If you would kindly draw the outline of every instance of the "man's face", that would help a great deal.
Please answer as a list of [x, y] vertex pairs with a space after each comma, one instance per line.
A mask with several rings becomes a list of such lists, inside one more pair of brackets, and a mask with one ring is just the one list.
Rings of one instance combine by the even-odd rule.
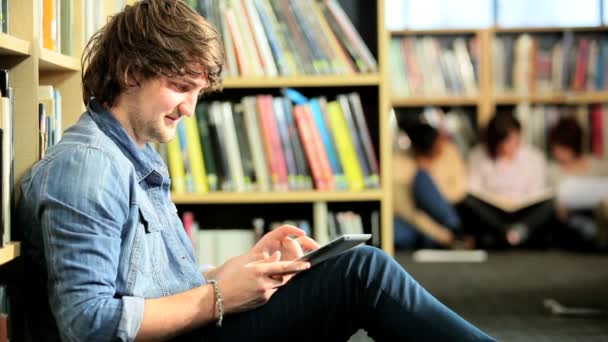
[[135, 87], [126, 92], [128, 106], [127, 111], [130, 130], [135, 141], [141, 146], [150, 141], [154, 142], [165, 143], [173, 139], [175, 135], [177, 124], [183, 116], [193, 116], [199, 94], [207, 87], [207, 78], [203, 75], [196, 78], [187, 76], [170, 78], [166, 77], [155, 78], [142, 83], [140, 87]]

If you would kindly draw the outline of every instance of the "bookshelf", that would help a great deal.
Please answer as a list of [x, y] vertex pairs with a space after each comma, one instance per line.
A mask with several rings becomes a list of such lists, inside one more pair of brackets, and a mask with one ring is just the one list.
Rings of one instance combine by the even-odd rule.
[[[392, 231], [392, 213], [390, 183], [383, 180], [390, 179], [389, 157], [388, 116], [388, 100], [384, 82], [388, 69], [379, 62], [377, 73], [338, 75], [306, 75], [265, 77], [226, 77], [223, 84], [223, 92], [211, 95], [213, 99], [224, 100], [238, 100], [244, 96], [261, 94], [278, 94], [283, 87], [293, 87], [308, 96], [330, 95], [355, 91], [360, 92], [364, 103], [366, 118], [374, 137], [374, 146], [379, 159], [381, 187], [377, 189], [368, 189], [360, 191], [332, 191], [294, 190], [286, 192], [212, 192], [201, 194], [182, 194], [172, 193], [172, 199], [180, 210], [194, 210], [200, 216], [208, 215], [207, 210], [212, 210], [214, 215], [229, 217], [233, 210], [249, 210], [241, 206], [251, 204], [266, 210], [266, 206], [280, 205], [288, 211], [292, 210], [298, 214], [305, 210], [312, 217], [312, 221], [316, 221], [311, 205], [321, 204], [341, 208], [347, 208], [352, 205], [363, 210], [379, 210], [381, 239], [380, 246], [388, 253], [393, 254]], [[360, 20], [365, 32], [359, 31], [378, 61], [382, 60], [386, 50], [384, 39], [386, 32], [384, 28], [384, 1], [372, 2], [360, 1], [340, 2], [343, 4], [348, 3], [354, 12], [371, 13], [374, 19], [368, 22]], [[226, 225], [230, 225], [232, 219], [226, 218]], [[351, 18], [356, 27], [357, 18]]]
[[[52, 85], [62, 93], [63, 129], [75, 122], [84, 109], [81, 100], [79, 56], [85, 44], [85, 0], [73, 0], [72, 54], [66, 55], [41, 47], [39, 41], [39, 14], [38, 0], [10, 1], [10, 17], [20, 19], [10, 21], [10, 34], [0, 33], [0, 65], [10, 71], [10, 81], [15, 90], [15, 175], [16, 184], [27, 168], [37, 161], [39, 153], [38, 141], [37, 94], [38, 85]], [[374, 104], [374, 110], [366, 110], [366, 115], [374, 117], [374, 135], [378, 137], [375, 143], [381, 167], [381, 180], [390, 179], [387, 161], [389, 148], [387, 124], [388, 101], [383, 81], [388, 71], [385, 66], [379, 63], [379, 72], [370, 74], [309, 76], [250, 78], [229, 78], [225, 80], [224, 91], [238, 91], [252, 93], [260, 89], [279, 89], [283, 87], [308, 88], [322, 93], [322, 89], [344, 89], [356, 91], [363, 87]], [[176, 205], [191, 205], [255, 203], [259, 204], [290, 203], [294, 204], [323, 202], [334, 203], [372, 203], [380, 209], [382, 248], [392, 254], [392, 212], [388, 182], [383, 181], [380, 189], [352, 192], [334, 192], [303, 191], [284, 193], [213, 193], [202, 195], [173, 195]], [[383, 12], [384, 1], [369, 4], [361, 0], [357, 5], [376, 14], [370, 30], [374, 36], [369, 39], [376, 44], [370, 47], [378, 61], [382, 60], [386, 49], [383, 38], [385, 34]], [[113, 11], [114, 1], [104, 0], [105, 14], [110, 15]], [[17, 257], [19, 248], [12, 248], [17, 252], [6, 254]]]
[[20, 242], [11, 242], [0, 249], [0, 266], [4, 265], [4, 264], [9, 262], [20, 256], [20, 246], [21, 248]]
[[265, 88], [298, 87], [337, 87], [342, 86], [346, 87], [367, 86], [378, 86], [380, 82], [380, 76], [376, 74], [365, 75], [331, 76], [305, 76], [283, 77], [249, 78], [237, 77], [239, 78], [227, 78], [223, 84], [224, 89]]
[[[533, 36], [549, 34], [554, 35], [561, 35], [567, 32], [571, 32], [575, 35], [586, 34], [601, 36], [608, 32], [608, 28], [604, 26], [596, 27], [538, 27], [504, 28], [493, 27], [482, 29], [469, 29], [447, 30], [443, 29], [431, 30], [411, 30], [389, 31], [388, 38], [401, 37], [431, 37], [464, 36], [476, 37], [479, 43], [478, 72], [477, 76], [478, 96], [433, 94], [429, 96], [390, 96], [390, 103], [395, 108], [410, 108], [430, 106], [447, 107], [464, 106], [475, 107], [478, 127], [484, 126], [498, 106], [514, 106], [521, 103], [526, 103], [544, 105], [585, 105], [608, 102], [608, 90], [585, 90], [579, 91], [567, 90], [544, 92], [532, 90], [523, 94], [512, 91], [508, 92], [500, 92], [494, 84], [493, 65], [494, 58], [492, 48], [492, 40], [503, 35], [518, 35], [526, 33]], [[391, 59], [383, 62], [391, 67], [395, 67]]]
[[219, 192], [198, 195], [192, 194], [173, 195], [172, 199], [176, 205], [185, 204], [204, 204], [249, 203], [302, 203], [325, 202], [348, 202], [371, 201], [381, 201], [383, 198], [383, 193], [381, 189], [376, 190], [368, 190], [356, 192], [322, 191], [267, 192], [241, 193]]
[[[386, 44], [390, 44], [390, 40], [397, 39], [407, 39], [420, 40], [429, 37], [439, 39], [442, 45], [442, 49], [446, 49], [446, 41], [451, 44], [455, 38], [465, 38], [467, 43], [471, 40], [476, 40], [479, 51], [477, 58], [476, 77], [475, 81], [477, 88], [476, 92], [465, 94], [447, 94], [441, 91], [414, 95], [402, 95], [400, 90], [392, 86], [390, 90], [390, 103], [393, 108], [411, 108], [432, 106], [443, 107], [474, 107], [477, 114], [477, 124], [482, 125], [489, 120], [493, 110], [491, 90], [489, 86], [491, 81], [490, 76], [491, 66], [488, 46], [491, 38], [489, 30], [481, 29], [438, 29], [436, 30], [406, 30], [388, 31]], [[391, 55], [383, 63], [394, 69], [396, 64], [392, 61], [396, 58], [404, 58], [402, 54], [398, 57]], [[467, 51], [471, 54], [470, 45]]]

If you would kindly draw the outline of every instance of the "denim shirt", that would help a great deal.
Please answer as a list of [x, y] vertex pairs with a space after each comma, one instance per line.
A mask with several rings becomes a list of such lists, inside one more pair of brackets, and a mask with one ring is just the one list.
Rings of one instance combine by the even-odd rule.
[[[77, 123], [65, 132], [61, 141], [49, 149], [45, 157], [24, 176], [21, 183], [21, 200], [18, 207], [17, 216], [24, 235], [24, 256], [43, 273], [37, 292], [46, 293], [51, 314], [41, 325], [55, 327], [63, 341], [133, 341], [143, 319], [144, 299], [162, 297], [185, 291], [204, 284], [205, 280], [197, 268], [191, 243], [184, 231], [175, 206], [170, 199], [170, 180], [166, 166], [155, 150], [149, 145], [141, 148], [130, 138], [119, 122], [93, 99]], [[42, 340], [52, 340], [48, 331]]]

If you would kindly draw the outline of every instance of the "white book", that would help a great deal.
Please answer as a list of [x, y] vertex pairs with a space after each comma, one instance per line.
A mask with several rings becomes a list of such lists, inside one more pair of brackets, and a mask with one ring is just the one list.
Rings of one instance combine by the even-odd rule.
[[222, 114], [222, 120], [224, 131], [224, 139], [226, 144], [226, 148], [228, 163], [232, 177], [232, 181], [234, 186], [234, 190], [241, 192], [246, 190], [245, 186], [244, 175], [240, 151], [236, 134], [232, 111], [232, 104], [229, 102], [221, 102]]
[[244, 110], [244, 121], [246, 133], [252, 156], [252, 159], [256, 176], [257, 188], [260, 191], [270, 191], [270, 184], [271, 184], [267, 161], [260, 132], [261, 132], [258, 120], [258, 116], [256, 108], [257, 104], [256, 98], [252, 96], [249, 96], [242, 99], [242, 102]]
[[221, 265], [229, 259], [243, 254], [249, 251], [255, 245], [255, 234], [253, 229], [220, 229], [216, 231], [216, 242], [215, 249], [217, 266]]
[[328, 211], [327, 202], [315, 202], [313, 205], [313, 219], [314, 225], [313, 234], [314, 239], [321, 245], [323, 245], [329, 242], [329, 234]]
[[199, 229], [195, 232], [197, 241], [195, 245], [195, 251], [197, 262], [199, 266], [219, 266], [215, 257], [217, 244], [216, 239], [216, 231], [212, 229]]
[[257, 45], [266, 76], [277, 76], [278, 74], [277, 68], [270, 48], [268, 40], [266, 37], [263, 26], [260, 20], [258, 13], [255, 8], [253, 1], [243, 1], [243, 2], [252, 26], [254, 30], [255, 41]]
[[456, 262], [460, 263], [465, 262], [485, 262], [488, 257], [486, 250], [446, 250], [424, 249], [415, 251], [412, 256], [414, 261], [419, 262]]

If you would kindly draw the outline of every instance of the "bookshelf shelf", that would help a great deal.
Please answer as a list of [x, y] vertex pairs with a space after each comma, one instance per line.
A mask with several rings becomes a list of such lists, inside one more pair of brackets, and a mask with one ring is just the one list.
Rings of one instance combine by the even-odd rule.
[[0, 265], [2, 265], [11, 261], [20, 256], [21, 248], [20, 242], [10, 242], [2, 248], [0, 248]]
[[326, 76], [306, 76], [280, 77], [252, 78], [227, 78], [224, 82], [224, 88], [230, 89], [245, 88], [258, 88], [303, 87], [325, 87], [348, 86], [375, 86], [379, 84], [381, 78], [376, 74], [370, 74], [358, 75], [354, 74], [349, 76], [338, 75]]
[[395, 30], [389, 31], [390, 36], [411, 35], [467, 35], [476, 34], [480, 29], [441, 29], [419, 30], [413, 30], [407, 29], [405, 30]]
[[5, 56], [29, 56], [31, 53], [31, 45], [29, 42], [15, 37], [4, 33], [0, 33], [0, 55]]
[[39, 63], [39, 71], [76, 71], [80, 70], [80, 63], [78, 59], [68, 56], [46, 49], [42, 48], [40, 52]]
[[496, 105], [512, 105], [524, 102], [544, 104], [586, 104], [604, 102], [608, 102], [608, 92], [604, 91], [602, 92], [566, 92], [547, 94], [519, 95], [510, 94], [498, 95], [494, 98]]
[[577, 32], [601, 32], [608, 31], [608, 26], [596, 26], [592, 27], [527, 27], [507, 28], [495, 27], [490, 30], [498, 34], [505, 33], [552, 33], [550, 32], [557, 33], [568, 31]]
[[473, 97], [463, 96], [436, 96], [432, 97], [420, 97], [398, 98], [392, 98], [391, 102], [393, 107], [409, 107], [432, 106], [473, 106], [478, 104], [478, 98], [474, 96]]
[[216, 204], [237, 203], [241, 204], [246, 203], [310, 203], [319, 201], [328, 202], [333, 202], [380, 201], [384, 195], [382, 190], [367, 190], [358, 192], [344, 192], [330, 191], [324, 192], [320, 191], [284, 192], [254, 192], [244, 193], [222, 192], [203, 194], [172, 194], [172, 199], [175, 204]]

